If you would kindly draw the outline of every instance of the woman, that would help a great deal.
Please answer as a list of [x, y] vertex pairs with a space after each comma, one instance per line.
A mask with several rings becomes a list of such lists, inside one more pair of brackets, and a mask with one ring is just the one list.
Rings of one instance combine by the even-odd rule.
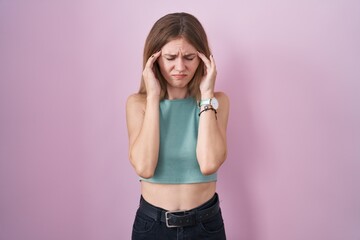
[[185, 13], [173, 13], [160, 18], [153, 26], [146, 40], [143, 58], [143, 71], [141, 85], [139, 93], [129, 96], [127, 103], [127, 122], [129, 137], [129, 156], [131, 163], [141, 180], [141, 195], [140, 204], [133, 226], [132, 239], [226, 239], [223, 221], [216, 189], [217, 171], [225, 160], [227, 152], [226, 139], [226, 131], [229, 108], [229, 100], [224, 93], [214, 91], [216, 75], [216, 68], [214, 59], [210, 52], [206, 34], [200, 22], [192, 15]]

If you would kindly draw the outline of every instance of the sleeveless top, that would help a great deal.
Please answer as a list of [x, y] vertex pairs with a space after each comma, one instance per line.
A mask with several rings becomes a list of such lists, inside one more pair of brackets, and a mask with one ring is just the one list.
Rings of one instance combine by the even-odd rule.
[[198, 133], [199, 117], [198, 115], [199, 111], [196, 100], [193, 98], [184, 98], [186, 99], [164, 100], [160, 100], [160, 144], [158, 161], [154, 176], [148, 179], [140, 178], [140, 180], [154, 183], [179, 184], [183, 184], [209, 182], [217, 180], [217, 174], [208, 175], [206, 176], [201, 173], [196, 154], [196, 150]]

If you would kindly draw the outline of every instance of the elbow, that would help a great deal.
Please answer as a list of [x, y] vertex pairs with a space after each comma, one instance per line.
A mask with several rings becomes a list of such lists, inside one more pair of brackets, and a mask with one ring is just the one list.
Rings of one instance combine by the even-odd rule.
[[135, 169], [136, 172], [138, 176], [140, 176], [142, 178], [146, 179], [150, 178], [154, 176], [154, 171], [153, 171], [149, 169]]
[[206, 156], [202, 159], [199, 159], [200, 170], [203, 175], [210, 175], [216, 173], [225, 160], [226, 158], [226, 152], [223, 153], [218, 156]]
[[148, 161], [135, 161], [133, 156], [130, 156], [130, 161], [137, 175], [141, 177], [141, 178], [145, 178], [145, 179], [153, 177], [155, 172], [155, 167], [151, 167], [151, 165], [145, 163]]
[[206, 176], [209, 175], [216, 173], [220, 166], [221, 166], [221, 162], [219, 161], [213, 160], [215, 161], [208, 161], [211, 159], [207, 158], [206, 161], [202, 161], [200, 165], [200, 170], [202, 174]]
[[132, 161], [132, 164], [134, 168], [136, 173], [139, 177], [147, 179], [153, 177], [154, 175], [155, 169], [154, 169], [149, 166], [138, 164], [134, 164]]
[[218, 169], [218, 168], [219, 167], [214, 164], [204, 164], [206, 165], [202, 165], [200, 168], [201, 173], [206, 176], [209, 175], [216, 173]]

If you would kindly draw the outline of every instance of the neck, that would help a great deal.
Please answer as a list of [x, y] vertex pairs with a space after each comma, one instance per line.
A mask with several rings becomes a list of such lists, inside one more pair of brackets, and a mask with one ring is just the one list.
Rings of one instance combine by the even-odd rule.
[[189, 93], [187, 88], [180, 89], [176, 88], [172, 88], [168, 87], [167, 90], [168, 99], [170, 100], [179, 99], [183, 99], [189, 96]]

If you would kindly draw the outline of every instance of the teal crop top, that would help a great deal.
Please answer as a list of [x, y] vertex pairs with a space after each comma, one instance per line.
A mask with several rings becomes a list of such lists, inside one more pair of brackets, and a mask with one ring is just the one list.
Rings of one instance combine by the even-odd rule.
[[193, 98], [184, 98], [186, 99], [166, 100], [160, 101], [160, 145], [158, 163], [153, 177], [146, 179], [141, 177], [140, 180], [154, 183], [179, 184], [198, 183], [216, 181], [218, 177], [216, 173], [206, 176], [201, 173], [196, 154], [196, 149], [198, 133], [199, 116], [198, 115], [199, 111], [196, 100]]

